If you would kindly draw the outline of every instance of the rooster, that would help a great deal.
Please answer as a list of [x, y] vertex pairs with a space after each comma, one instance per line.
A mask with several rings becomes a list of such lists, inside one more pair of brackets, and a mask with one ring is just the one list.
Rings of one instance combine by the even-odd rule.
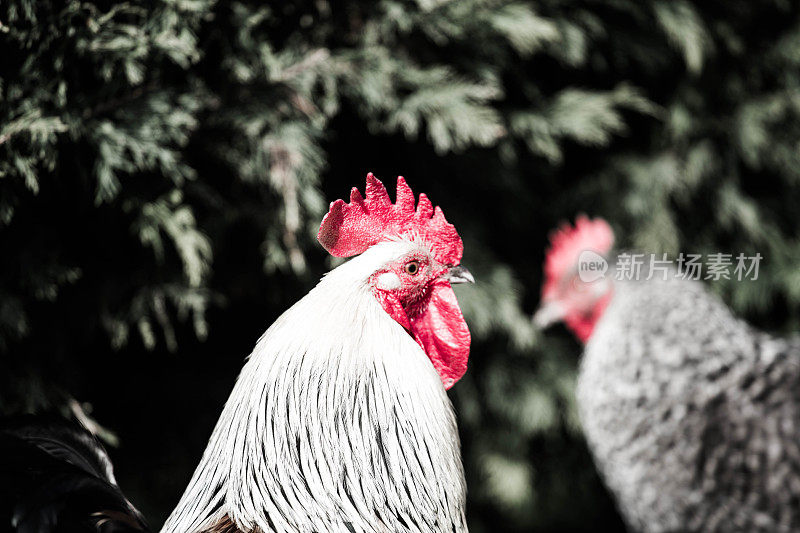
[[606, 221], [579, 217], [574, 227], [565, 226], [551, 236], [551, 246], [546, 256], [541, 306], [533, 320], [542, 326], [561, 320], [586, 345], [580, 367], [576, 394], [580, 415], [592, 453], [630, 528], [650, 532], [770, 531], [800, 531], [800, 338], [782, 339], [756, 330], [737, 318], [699, 282], [680, 279], [672, 269], [666, 277], [644, 271], [638, 280], [617, 281], [611, 272], [592, 281], [579, 275], [578, 260], [582, 253], [610, 255], [615, 237]]
[[164, 533], [213, 532], [466, 532], [465, 509], [466, 492], [455, 415], [446, 393], [466, 372], [471, 337], [451, 285], [475, 280], [460, 263], [464, 245], [455, 229], [422, 193], [417, 201], [402, 176], [397, 179], [396, 203], [392, 202], [382, 183], [369, 173], [364, 197], [354, 187], [349, 202], [333, 201], [317, 235], [320, 243], [333, 257], [354, 257], [328, 273], [312, 291], [283, 314], [260, 338], [241, 373], [185, 493], [164, 526]]

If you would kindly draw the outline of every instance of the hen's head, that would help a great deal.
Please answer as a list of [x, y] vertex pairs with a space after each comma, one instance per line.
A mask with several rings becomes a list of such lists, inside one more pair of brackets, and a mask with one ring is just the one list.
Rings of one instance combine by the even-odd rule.
[[374, 296], [390, 316], [410, 333], [428, 356], [446, 388], [450, 388], [466, 371], [470, 340], [470, 334], [451, 287], [451, 283], [474, 282], [472, 275], [460, 263], [464, 245], [453, 225], [447, 222], [440, 208], [434, 208], [425, 194], [420, 194], [416, 209], [414, 195], [402, 176], [398, 177], [396, 199], [394, 205], [380, 180], [368, 173], [365, 199], [356, 188], [352, 189], [349, 204], [340, 199], [333, 202], [320, 227], [317, 239], [332, 256], [347, 257], [361, 254], [374, 247], [381, 249], [373, 269], [366, 281]]
[[544, 281], [542, 289], [541, 304], [534, 318], [534, 322], [541, 327], [563, 320], [581, 341], [586, 342], [590, 337], [595, 325], [608, 303], [612, 293], [612, 286], [607, 277], [600, 276], [596, 279], [589, 279], [579, 276], [579, 261], [601, 260], [598, 256], [606, 257], [614, 245], [614, 236], [611, 228], [605, 220], [599, 218], [592, 220], [584, 216], [578, 216], [574, 228], [566, 223], [550, 235], [550, 247], [546, 253], [544, 269]]

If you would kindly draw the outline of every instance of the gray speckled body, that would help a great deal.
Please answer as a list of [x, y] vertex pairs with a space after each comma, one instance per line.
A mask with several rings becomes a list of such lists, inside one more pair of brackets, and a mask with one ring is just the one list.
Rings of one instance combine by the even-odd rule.
[[780, 339], [760, 332], [734, 317], [723, 303], [699, 283], [680, 280], [615, 283], [614, 296], [587, 345], [581, 366], [577, 395], [582, 420], [595, 460], [631, 528], [649, 532], [684, 531], [800, 531], [800, 338]]

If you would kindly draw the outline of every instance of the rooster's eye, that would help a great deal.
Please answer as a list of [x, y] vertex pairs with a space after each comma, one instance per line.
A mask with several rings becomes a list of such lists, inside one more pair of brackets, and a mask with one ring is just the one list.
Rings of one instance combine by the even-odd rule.
[[415, 275], [419, 272], [419, 262], [415, 260], [408, 262], [405, 266], [405, 270], [407, 274], [414, 276]]

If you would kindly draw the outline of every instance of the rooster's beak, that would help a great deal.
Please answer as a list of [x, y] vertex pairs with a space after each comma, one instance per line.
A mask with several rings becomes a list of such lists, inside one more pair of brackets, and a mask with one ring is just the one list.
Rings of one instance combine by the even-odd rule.
[[565, 314], [562, 305], [553, 301], [543, 302], [534, 315], [532, 320], [535, 326], [543, 329], [563, 319]]
[[465, 267], [461, 266], [453, 266], [444, 274], [443, 278], [448, 280], [450, 284], [467, 283], [475, 283], [475, 280], [473, 276]]

